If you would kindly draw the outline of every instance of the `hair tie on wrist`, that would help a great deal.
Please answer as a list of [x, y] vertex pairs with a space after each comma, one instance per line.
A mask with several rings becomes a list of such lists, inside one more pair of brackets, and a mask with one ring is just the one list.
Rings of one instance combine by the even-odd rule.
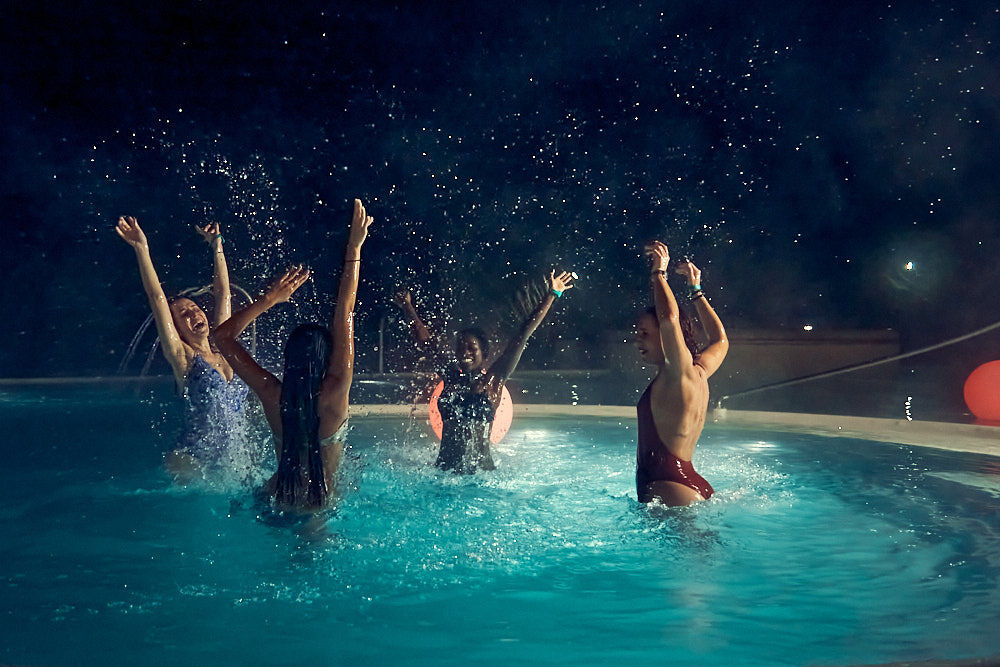
[[220, 241], [220, 243], [224, 243], [225, 242], [224, 237], [220, 234], [218, 234], [214, 236], [213, 241], [216, 240]]
[[563, 294], [563, 291], [557, 290], [553, 288], [549, 291], [557, 298], [561, 298]]

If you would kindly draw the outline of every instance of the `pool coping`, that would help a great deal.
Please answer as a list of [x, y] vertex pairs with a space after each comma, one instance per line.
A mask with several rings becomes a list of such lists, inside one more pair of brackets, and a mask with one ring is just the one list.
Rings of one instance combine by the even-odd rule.
[[[821, 414], [738, 410], [722, 408], [710, 411], [708, 423], [724, 427], [754, 427], [768, 430], [815, 434], [830, 437], [854, 438], [886, 443], [902, 444], [951, 451], [981, 454], [1000, 457], [1000, 426]], [[519, 404], [514, 406], [514, 416], [557, 417], [594, 417], [636, 419], [635, 406], [535, 404]], [[352, 406], [352, 413], [358, 416], [408, 416], [421, 409], [422, 405], [359, 404]]]

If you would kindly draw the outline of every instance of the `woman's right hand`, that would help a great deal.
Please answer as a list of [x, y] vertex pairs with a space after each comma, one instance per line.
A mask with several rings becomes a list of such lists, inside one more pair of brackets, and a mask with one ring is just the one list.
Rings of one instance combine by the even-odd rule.
[[404, 288], [405, 289], [398, 289], [395, 293], [393, 299], [394, 303], [401, 308], [405, 309], [412, 306], [412, 295], [410, 291]]
[[129, 216], [121, 216], [115, 228], [118, 235], [127, 243], [135, 249], [148, 249], [148, 242], [135, 217]]
[[685, 260], [677, 265], [675, 272], [680, 275], [684, 276], [688, 285], [692, 287], [697, 285], [700, 286], [701, 280], [701, 270], [696, 267], [691, 261]]
[[354, 207], [348, 242], [348, 248], [358, 250], [360, 249], [367, 237], [369, 226], [373, 223], [373, 218], [367, 215], [364, 205], [359, 199], [354, 199]]
[[273, 303], [281, 303], [289, 301], [293, 293], [301, 287], [308, 279], [310, 275], [309, 269], [302, 265], [294, 265], [286, 269], [283, 274], [275, 279], [269, 287], [265, 296]]

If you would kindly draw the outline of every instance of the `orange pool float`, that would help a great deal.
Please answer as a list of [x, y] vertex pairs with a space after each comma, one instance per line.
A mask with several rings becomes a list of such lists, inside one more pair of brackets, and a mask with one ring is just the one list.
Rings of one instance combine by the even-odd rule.
[[[505, 385], [502, 390], [500, 403], [496, 411], [490, 434], [490, 444], [497, 444], [504, 438], [511, 425], [513, 414], [513, 403], [508, 390]], [[429, 405], [429, 419], [431, 427], [438, 439], [442, 439], [443, 427], [443, 421], [438, 406], [438, 400], [444, 388], [444, 382], [440, 381], [435, 388], [430, 398]]]
[[979, 419], [993, 421], [1000, 421], [1000, 360], [995, 360], [984, 364], [975, 369], [968, 377], [964, 386], [964, 399], [970, 411]]

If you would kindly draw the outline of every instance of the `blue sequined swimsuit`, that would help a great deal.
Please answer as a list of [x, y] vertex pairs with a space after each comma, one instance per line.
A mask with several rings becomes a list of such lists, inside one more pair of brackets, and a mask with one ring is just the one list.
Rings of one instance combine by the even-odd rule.
[[236, 376], [230, 383], [210, 364], [200, 356], [195, 356], [188, 374], [184, 394], [184, 430], [178, 442], [178, 448], [183, 450], [203, 464], [214, 465], [235, 465], [246, 460], [248, 450], [245, 429], [248, 386]]

